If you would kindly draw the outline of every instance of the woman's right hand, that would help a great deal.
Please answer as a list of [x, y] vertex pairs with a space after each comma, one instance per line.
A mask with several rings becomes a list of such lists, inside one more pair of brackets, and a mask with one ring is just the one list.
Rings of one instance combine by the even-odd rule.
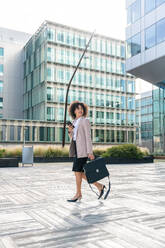
[[68, 127], [68, 133], [71, 133], [73, 131], [73, 127], [74, 126], [70, 125]]

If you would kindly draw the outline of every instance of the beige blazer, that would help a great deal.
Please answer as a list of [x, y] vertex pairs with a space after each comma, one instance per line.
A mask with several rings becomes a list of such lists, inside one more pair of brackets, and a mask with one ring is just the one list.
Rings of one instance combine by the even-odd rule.
[[[91, 133], [91, 126], [89, 120], [86, 118], [82, 117], [79, 122], [78, 128], [77, 131], [76, 139], [77, 157], [79, 158], [84, 157], [88, 157], [88, 154], [93, 154], [92, 148]], [[69, 157], [75, 157], [75, 149], [73, 139], [73, 133], [72, 131], [71, 142], [69, 152]]]

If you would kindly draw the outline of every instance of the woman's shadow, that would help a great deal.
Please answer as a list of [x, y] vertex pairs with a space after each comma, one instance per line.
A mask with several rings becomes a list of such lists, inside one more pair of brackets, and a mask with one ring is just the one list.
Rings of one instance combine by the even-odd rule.
[[93, 202], [89, 207], [89, 204], [86, 208], [85, 206], [81, 208], [81, 203], [78, 204], [79, 206], [80, 207], [76, 206], [76, 208], [72, 209], [71, 214], [71, 215], [75, 216], [80, 219], [84, 222], [89, 225], [93, 225], [99, 223], [106, 222], [107, 216], [106, 209], [104, 212], [103, 209], [105, 205], [102, 201], [96, 201], [98, 202]]

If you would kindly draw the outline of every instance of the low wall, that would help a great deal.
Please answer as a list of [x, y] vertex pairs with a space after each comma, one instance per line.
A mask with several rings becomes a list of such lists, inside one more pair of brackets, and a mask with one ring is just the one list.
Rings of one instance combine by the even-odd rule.
[[17, 158], [0, 158], [0, 168], [9, 167], [18, 167], [19, 165], [19, 160], [21, 159]]
[[[107, 164], [126, 164], [143, 163], [153, 163], [153, 156], [148, 156], [141, 159], [131, 158], [114, 158], [110, 157], [108, 158], [104, 158]], [[69, 162], [73, 162], [73, 158], [65, 157], [54, 157], [50, 158], [40, 157], [34, 157], [34, 163], [48, 163]], [[22, 162], [22, 158], [20, 157], [18, 158], [17, 158], [19, 162]]]

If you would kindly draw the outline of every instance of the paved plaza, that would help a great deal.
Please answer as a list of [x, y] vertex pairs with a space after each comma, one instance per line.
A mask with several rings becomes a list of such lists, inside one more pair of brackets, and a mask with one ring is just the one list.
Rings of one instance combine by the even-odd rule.
[[157, 162], [153, 164], [107, 165], [111, 175], [112, 190], [108, 200], [98, 200], [85, 181], [82, 187], [83, 197], [80, 203], [70, 203], [66, 201], [74, 195], [75, 189], [75, 185], [74, 176], [71, 170], [71, 163], [45, 164], [35, 164], [34, 167], [6, 168], [0, 168], [0, 248], [14, 248], [18, 247], [33, 248], [72, 248], [70, 247], [78, 248], [82, 247], [95, 248], [101, 247], [116, 248], [165, 248], [165, 163], [161, 162]]

